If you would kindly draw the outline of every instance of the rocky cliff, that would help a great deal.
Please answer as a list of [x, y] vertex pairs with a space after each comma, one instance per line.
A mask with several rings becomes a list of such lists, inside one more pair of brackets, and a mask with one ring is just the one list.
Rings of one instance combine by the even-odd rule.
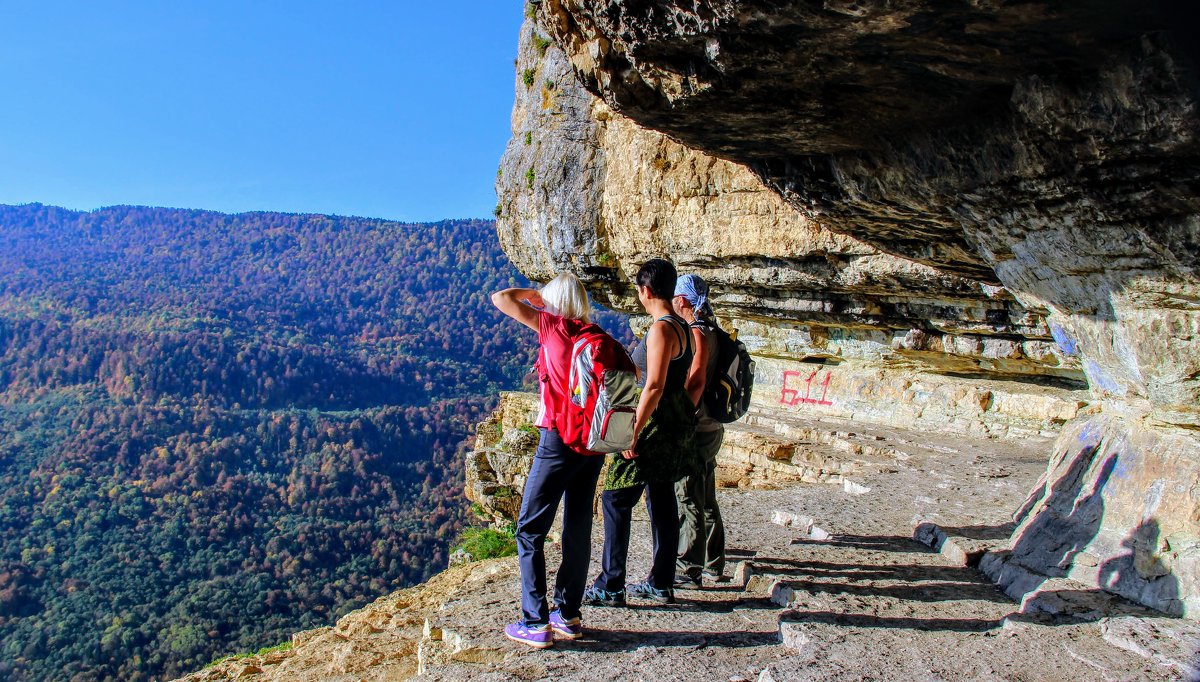
[[[1042, 588], [1018, 606], [970, 566], [982, 551], [1008, 526], [1006, 509], [1017, 506], [1046, 464], [1023, 441], [930, 434], [917, 441], [910, 429], [862, 425], [835, 434], [812, 428], [777, 434], [741, 422], [730, 429], [731, 445], [723, 454], [721, 506], [727, 529], [730, 580], [678, 592], [672, 605], [631, 602], [631, 608], [584, 607], [586, 635], [578, 641], [558, 640], [551, 650], [537, 650], [506, 640], [502, 633], [518, 612], [519, 572], [515, 557], [454, 566], [422, 585], [393, 593], [320, 629], [294, 635], [288, 646], [222, 662], [187, 677], [190, 682], [423, 680], [727, 680], [767, 682], [861, 679], [1116, 679], [1162, 680], [1195, 679], [1200, 624], [1155, 615], [1097, 591], [1080, 591], [1063, 580]], [[526, 471], [532, 439], [526, 429], [535, 397], [510, 392], [483, 426], [467, 471], [477, 474], [471, 493], [481, 507], [506, 515]], [[629, 562], [632, 575], [648, 570], [651, 537], [644, 516], [635, 521]], [[937, 553], [908, 538], [914, 513], [930, 522], [919, 525], [917, 537], [938, 547]], [[1091, 613], [1064, 615], [1064, 601], [1086, 598]], [[553, 532], [547, 546], [550, 571], [558, 564], [560, 546]], [[602, 523], [593, 526], [593, 546], [603, 541]]]
[[823, 2], [816, 3], [715, 0], [623, 3], [541, 0], [523, 31], [513, 130], [498, 181], [500, 236], [510, 257], [535, 280], [566, 268], [584, 276], [602, 301], [631, 311], [629, 279], [646, 257], [664, 255], [713, 283], [718, 314], [739, 332], [761, 362], [752, 425], [779, 437], [815, 422], [899, 425], [927, 431], [1016, 440], [1058, 434], [1044, 479], [1020, 510], [1008, 552], [997, 553], [984, 565], [1016, 597], [1049, 579], [1074, 578], [1178, 615], [1200, 613], [1200, 514], [1195, 481], [1200, 459], [1200, 282], [1200, 176], [1195, 55], [1174, 28], [1185, 25], [1164, 3]]

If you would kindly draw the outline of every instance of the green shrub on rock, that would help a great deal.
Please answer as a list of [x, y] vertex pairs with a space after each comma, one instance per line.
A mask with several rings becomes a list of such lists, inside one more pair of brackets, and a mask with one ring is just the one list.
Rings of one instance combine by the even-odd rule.
[[517, 551], [515, 536], [516, 526], [511, 524], [500, 530], [476, 527], [464, 529], [458, 542], [452, 550], [452, 556], [462, 557], [461, 563], [516, 555]]

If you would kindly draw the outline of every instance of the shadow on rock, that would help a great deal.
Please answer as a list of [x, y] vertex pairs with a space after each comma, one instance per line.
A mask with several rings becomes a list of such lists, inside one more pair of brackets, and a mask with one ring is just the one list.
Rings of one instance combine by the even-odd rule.
[[1164, 544], [1160, 539], [1160, 530], [1158, 522], [1152, 518], [1143, 521], [1123, 541], [1121, 546], [1129, 551], [1108, 560], [1101, 565], [1097, 581], [1103, 589], [1124, 595], [1136, 595], [1139, 603], [1146, 604], [1169, 615], [1178, 617], [1183, 615], [1183, 605], [1179, 597], [1179, 581], [1159, 557]]
[[1001, 627], [1005, 619], [987, 619], [921, 618], [838, 613], [827, 611], [794, 611], [781, 616], [781, 624], [824, 624], [845, 627], [903, 629], [930, 631], [978, 632], [984, 632]]
[[[1067, 441], [1044, 479], [1053, 482], [1014, 532], [1011, 550], [984, 557], [980, 567], [1001, 586], [1008, 595], [1022, 602], [1022, 612], [1031, 617], [1043, 615], [1076, 621], [1087, 621], [1126, 614], [1183, 616], [1184, 610], [1179, 581], [1163, 558], [1172, 549], [1161, 537], [1160, 523], [1148, 513], [1120, 542], [1121, 553], [1106, 549], [1105, 538], [1099, 536], [1106, 512], [1105, 489], [1125, 458], [1135, 459], [1126, 432], [1087, 420], [1060, 435], [1060, 442]], [[1153, 613], [1125, 600], [1127, 599], [1162, 613]]]
[[786, 580], [780, 582], [799, 593], [819, 594], [821, 593], [840, 596], [879, 597], [911, 602], [948, 602], [962, 600], [989, 601], [999, 603], [1011, 603], [1010, 599], [992, 585], [977, 581], [969, 582], [965, 579], [959, 582], [920, 581], [916, 583], [885, 585], [866, 585], [820, 582], [799, 580], [795, 581]]
[[[1100, 470], [1094, 478], [1088, 474], [1096, 464], [1102, 445], [1098, 435], [1085, 429], [1079, 436], [1080, 448], [1069, 462], [1040, 505], [1040, 509], [1021, 527], [1016, 530], [1017, 540], [1012, 546], [1011, 557], [1020, 564], [1049, 578], [1065, 576], [1077, 554], [1091, 542], [1099, 530], [1104, 512], [1103, 489], [1117, 464], [1119, 456], [1115, 451], [1099, 462]], [[1084, 496], [1083, 487], [1093, 479], [1091, 491]], [[1070, 455], [1064, 451], [1063, 459]]]
[[976, 540], [1005, 540], [1010, 537], [1017, 524], [1011, 523], [992, 525], [960, 526], [956, 527], [946, 526], [941, 527], [947, 536], [959, 537]]
[[979, 583], [980, 579], [977, 573], [960, 566], [940, 566], [916, 564], [852, 564], [816, 561], [806, 561], [782, 559], [771, 559], [753, 562], [758, 567], [776, 572], [792, 570], [798, 575], [814, 577], [843, 578], [854, 580], [864, 580], [871, 579], [905, 581], [930, 581]]
[[686, 648], [701, 649], [709, 647], [730, 648], [741, 648], [779, 645], [781, 636], [775, 631], [762, 632], [746, 631], [721, 632], [620, 630], [589, 629], [586, 638], [567, 643], [572, 649], [605, 653], [626, 652], [649, 648]]
[[925, 553], [929, 551], [927, 547], [913, 541], [911, 537], [903, 536], [836, 535], [827, 539], [819, 540], [804, 538], [795, 540], [792, 544], [818, 544], [862, 550], [887, 552], [910, 553]]

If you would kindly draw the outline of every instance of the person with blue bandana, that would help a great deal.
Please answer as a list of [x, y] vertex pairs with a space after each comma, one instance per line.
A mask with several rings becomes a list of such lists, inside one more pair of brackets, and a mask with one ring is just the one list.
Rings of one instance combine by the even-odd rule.
[[716, 458], [724, 438], [724, 425], [709, 415], [703, 399], [706, 388], [716, 375], [717, 339], [707, 283], [699, 275], [687, 274], [678, 278], [672, 301], [673, 310], [688, 323], [695, 350], [686, 383], [687, 395], [697, 407], [698, 424], [696, 428], [695, 447], [702, 464], [700, 471], [686, 476], [675, 484], [680, 518], [680, 530], [675, 587], [701, 589], [704, 580], [723, 581], [725, 564], [725, 536], [723, 523], [716, 496]]

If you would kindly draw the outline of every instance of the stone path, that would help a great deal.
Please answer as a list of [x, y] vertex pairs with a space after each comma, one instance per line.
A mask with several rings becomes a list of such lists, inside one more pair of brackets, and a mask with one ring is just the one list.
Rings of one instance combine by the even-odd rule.
[[[985, 546], [1007, 536], [1010, 518], [1045, 465], [1041, 455], [958, 440], [856, 467], [852, 483], [791, 484], [778, 489], [727, 489], [720, 494], [731, 554], [731, 581], [678, 592], [676, 605], [631, 602], [630, 608], [585, 607], [586, 638], [539, 652], [503, 638], [502, 626], [518, 617], [516, 560], [496, 560], [451, 569], [426, 585], [397, 593], [343, 619], [336, 627], [305, 634], [298, 649], [271, 660], [226, 664], [190, 678], [196, 680], [396, 680], [418, 674], [419, 680], [709, 680], [771, 682], [802, 680], [1196, 680], [1194, 660], [1200, 633], [1192, 624], [1128, 607], [1119, 615], [1028, 615], [953, 551], [936, 552], [912, 539], [914, 526], [930, 520], [956, 538], [953, 547]], [[648, 570], [649, 533], [643, 510], [635, 519], [630, 575], [639, 578]], [[550, 566], [557, 564], [556, 548], [550, 547]], [[602, 542], [600, 523], [596, 523], [595, 543]]]

